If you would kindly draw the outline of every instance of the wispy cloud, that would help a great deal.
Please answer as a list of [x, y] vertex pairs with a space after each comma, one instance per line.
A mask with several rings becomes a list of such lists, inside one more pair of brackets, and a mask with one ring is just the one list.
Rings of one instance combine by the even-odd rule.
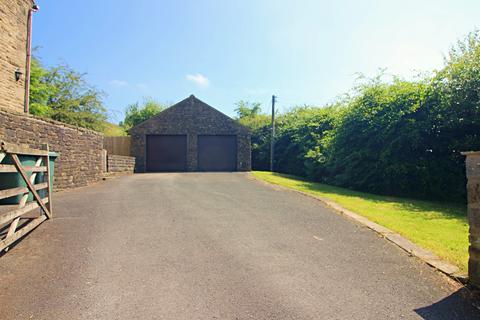
[[114, 79], [109, 82], [110, 85], [116, 87], [123, 87], [128, 86], [128, 82], [127, 81]]
[[190, 74], [189, 73], [186, 77], [187, 80], [193, 82], [199, 86], [200, 87], [205, 88], [209, 86], [210, 84], [210, 82], [208, 78], [203, 75], [199, 73], [198, 73], [194, 75]]

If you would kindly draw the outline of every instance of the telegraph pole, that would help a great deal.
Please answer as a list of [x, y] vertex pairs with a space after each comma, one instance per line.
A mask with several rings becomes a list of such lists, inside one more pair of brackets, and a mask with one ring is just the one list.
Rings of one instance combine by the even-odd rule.
[[271, 139], [270, 158], [270, 171], [273, 172], [274, 170], [274, 150], [275, 140], [274, 142], [275, 136], [275, 108], [276, 96], [274, 95], [272, 95], [272, 106], [271, 125]]

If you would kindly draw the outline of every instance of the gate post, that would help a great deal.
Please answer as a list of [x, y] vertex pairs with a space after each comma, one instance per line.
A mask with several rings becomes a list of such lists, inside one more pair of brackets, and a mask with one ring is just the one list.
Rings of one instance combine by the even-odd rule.
[[103, 174], [106, 175], [108, 171], [107, 160], [108, 155], [108, 151], [106, 149], [102, 149], [101, 154], [101, 158], [102, 164], [101, 162]]
[[468, 181], [467, 183], [468, 205], [469, 238], [470, 245], [469, 248], [469, 259], [468, 268], [469, 282], [475, 286], [480, 287], [480, 152], [465, 152], [461, 154], [466, 155], [466, 172]]

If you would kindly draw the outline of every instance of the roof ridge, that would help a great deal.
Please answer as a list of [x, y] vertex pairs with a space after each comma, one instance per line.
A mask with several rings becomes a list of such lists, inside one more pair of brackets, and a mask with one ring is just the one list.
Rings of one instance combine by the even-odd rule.
[[157, 114], [150, 118], [145, 120], [131, 128], [127, 131], [129, 132], [133, 129], [142, 126], [142, 125], [159, 117], [167, 111], [180, 105], [184, 103], [193, 106], [195, 102], [200, 103], [212, 110], [213, 112], [217, 113], [226, 118], [234, 125], [237, 126], [250, 133], [250, 129], [234, 120], [234, 119], [217, 109], [205, 102], [196, 97], [196, 96], [192, 94], [184, 99], [178, 102], [163, 110]]

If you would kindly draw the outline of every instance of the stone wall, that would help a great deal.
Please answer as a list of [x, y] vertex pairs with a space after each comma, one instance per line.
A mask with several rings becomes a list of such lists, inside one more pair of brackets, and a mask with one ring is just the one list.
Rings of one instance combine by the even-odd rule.
[[116, 155], [112, 154], [108, 154], [107, 157], [107, 169], [108, 173], [113, 174], [132, 174], [134, 173], [135, 165], [135, 157]]
[[90, 130], [68, 125], [52, 120], [40, 119], [30, 115], [0, 109], [0, 141], [15, 144], [24, 144], [36, 149], [43, 148], [48, 143], [51, 151], [60, 153], [55, 164], [54, 189], [59, 190], [85, 186], [101, 179], [103, 175], [102, 164], [103, 135]]
[[[23, 112], [24, 108], [25, 88], [25, 77], [27, 37], [27, 23], [28, 11], [33, 5], [32, 0], [2, 0], [0, 7], [0, 105], [4, 108]], [[17, 67], [23, 74], [18, 82], [15, 78], [15, 72]]]
[[475, 286], [480, 287], [480, 152], [468, 152], [463, 154], [467, 156], [466, 163], [466, 171], [468, 180], [467, 184], [468, 198], [468, 205], [469, 237], [470, 244], [469, 251], [469, 262], [468, 266], [469, 280]]
[[235, 121], [192, 95], [186, 99], [165, 110], [156, 116], [144, 122], [129, 130], [131, 137], [131, 154], [137, 158], [136, 167], [136, 172], [144, 172], [146, 169], [146, 136], [151, 134], [166, 135], [187, 135], [187, 165], [188, 171], [196, 171], [198, 166], [197, 139], [199, 135], [236, 135], [237, 139], [237, 171], [247, 171], [251, 170], [251, 133], [247, 128], [240, 125]]

